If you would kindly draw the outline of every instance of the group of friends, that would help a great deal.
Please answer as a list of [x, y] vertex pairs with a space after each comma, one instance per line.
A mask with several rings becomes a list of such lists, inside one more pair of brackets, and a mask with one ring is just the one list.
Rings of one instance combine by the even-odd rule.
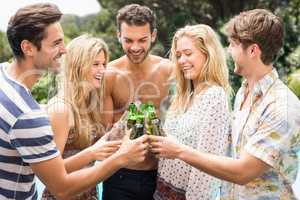
[[[86, 34], [74, 38], [65, 48], [63, 31], [59, 22], [62, 14], [56, 5], [48, 3], [39, 3], [20, 8], [10, 19], [7, 29], [7, 37], [14, 56], [13, 63], [1, 63], [0, 71], [0, 199], [37, 199], [35, 175], [47, 186], [41, 199], [64, 199], [88, 200], [97, 199], [96, 184], [103, 181], [103, 200], [215, 200], [217, 195], [223, 200], [296, 200], [292, 187], [298, 172], [297, 152], [300, 148], [300, 101], [279, 78], [277, 71], [273, 66], [284, 39], [284, 25], [282, 19], [265, 9], [256, 9], [242, 12], [227, 23], [225, 30], [229, 42], [228, 51], [234, 62], [234, 72], [244, 78], [241, 88], [237, 91], [232, 112], [229, 100], [231, 92], [225, 51], [216, 32], [206, 24], [188, 25], [177, 30], [173, 36], [169, 59], [151, 54], [151, 49], [157, 37], [156, 16], [150, 8], [136, 4], [126, 5], [117, 12], [117, 38], [124, 52], [122, 57], [109, 62], [109, 48], [102, 39]], [[163, 130], [166, 136], [145, 135], [133, 140], [129, 139], [130, 130], [124, 130], [121, 124], [129, 104], [136, 101], [145, 102], [151, 101], [164, 119]], [[33, 98], [30, 91], [44, 72], [49, 70], [60, 74], [58, 93], [42, 108]], [[165, 114], [159, 111], [166, 111], [165, 105], [170, 105]], [[175, 94], [169, 93], [174, 86]]]

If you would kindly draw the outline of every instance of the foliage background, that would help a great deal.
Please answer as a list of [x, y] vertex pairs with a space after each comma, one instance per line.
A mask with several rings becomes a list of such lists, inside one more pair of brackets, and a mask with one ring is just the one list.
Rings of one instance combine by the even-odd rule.
[[[110, 58], [114, 59], [122, 55], [122, 51], [116, 37], [116, 28], [115, 17], [118, 9], [127, 4], [136, 3], [149, 6], [156, 13], [158, 21], [158, 38], [155, 45], [152, 50], [153, 53], [167, 58], [170, 46], [172, 36], [177, 29], [188, 24], [195, 24], [202, 23], [207, 24], [214, 28], [219, 34], [225, 48], [228, 44], [222, 30], [225, 23], [233, 16], [244, 10], [259, 8], [265, 8], [270, 10], [280, 16], [284, 19], [286, 32], [285, 43], [277, 60], [274, 65], [278, 70], [281, 77], [300, 98], [300, 14], [300, 0], [204, 0], [110, 0], [98, 0], [101, 7], [100, 12], [96, 14], [80, 17], [73, 15], [65, 15], [61, 21], [65, 34], [65, 42], [67, 43], [73, 38], [83, 33], [87, 32], [103, 38], [108, 44], [111, 53]], [[49, 98], [55, 94], [56, 90], [56, 77], [47, 73], [35, 86], [33, 90], [34, 97], [41, 103], [46, 103]], [[0, 31], [0, 63], [11, 59], [12, 55], [4, 33]], [[230, 71], [230, 80], [235, 93], [240, 86], [241, 78], [233, 74], [233, 62], [228, 58], [228, 64]]]

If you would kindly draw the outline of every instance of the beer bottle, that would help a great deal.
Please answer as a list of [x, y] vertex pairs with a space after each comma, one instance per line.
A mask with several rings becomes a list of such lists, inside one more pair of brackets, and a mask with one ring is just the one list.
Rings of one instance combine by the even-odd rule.
[[132, 133], [130, 137], [130, 139], [135, 139], [143, 135], [144, 133], [144, 115], [140, 113], [139, 112], [136, 116], [136, 122], [133, 127]]
[[147, 105], [146, 118], [146, 129], [148, 134], [153, 135], [161, 135], [160, 132], [160, 121], [156, 114], [155, 108], [153, 104], [154, 103], [149, 102]]
[[129, 112], [128, 111], [127, 124], [127, 129], [129, 129], [133, 128], [133, 127], [136, 122], [137, 107], [136, 106], [134, 103], [131, 103], [129, 106], [128, 110]]
[[141, 103], [139, 108], [139, 112], [142, 114], [145, 114], [147, 106], [147, 104]]

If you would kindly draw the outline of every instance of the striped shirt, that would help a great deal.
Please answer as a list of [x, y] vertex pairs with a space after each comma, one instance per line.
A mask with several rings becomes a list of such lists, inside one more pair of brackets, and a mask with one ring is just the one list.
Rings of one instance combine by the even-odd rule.
[[30, 163], [35, 163], [51, 159], [59, 155], [59, 151], [57, 149], [53, 140], [53, 134], [47, 114], [42, 110], [38, 104], [33, 98], [29, 90], [21, 84], [9, 77], [5, 70], [6, 66], [4, 64], [0, 64], [0, 199], [14, 199], [18, 200], [33, 199], [37, 199], [37, 193], [35, 185], [34, 174], [30, 166]]
[[264, 162], [270, 166], [262, 175], [242, 186], [238, 185], [230, 185], [234, 187], [225, 189], [221, 199], [240, 200], [297, 200], [292, 189], [292, 185], [296, 179], [298, 169], [297, 152], [300, 148], [300, 101], [284, 84], [279, 78], [276, 70], [268, 74], [255, 84], [254, 88], [250, 95], [252, 101], [250, 108], [244, 108], [240, 110], [241, 105], [245, 96], [247, 82], [245, 81], [237, 94], [234, 108], [235, 122], [232, 129], [233, 151], [233, 157], [239, 158], [243, 148], [248, 153]]

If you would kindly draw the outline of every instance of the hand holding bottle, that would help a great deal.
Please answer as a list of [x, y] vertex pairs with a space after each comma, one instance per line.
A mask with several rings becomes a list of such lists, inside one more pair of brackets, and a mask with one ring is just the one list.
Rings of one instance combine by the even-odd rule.
[[122, 144], [120, 148], [117, 152], [117, 153], [122, 155], [123, 159], [123, 167], [125, 167], [129, 165], [134, 165], [144, 161], [146, 157], [146, 155], [148, 151], [148, 145], [149, 147], [148, 140], [148, 136], [146, 135], [144, 135], [136, 139], [131, 140], [130, 137], [129, 139], [132, 130], [127, 130], [126, 133], [125, 137], [123, 139]]
[[121, 140], [109, 141], [107, 141], [107, 136], [105, 135], [94, 144], [87, 149], [88, 150], [90, 151], [94, 161], [97, 160], [103, 160], [107, 158], [117, 151], [119, 149], [122, 142]]
[[173, 159], [177, 158], [184, 147], [183, 145], [179, 144], [175, 138], [169, 136], [167, 137], [157, 136], [151, 135], [149, 136], [150, 146], [151, 152], [155, 154], [156, 156], [164, 158]]

